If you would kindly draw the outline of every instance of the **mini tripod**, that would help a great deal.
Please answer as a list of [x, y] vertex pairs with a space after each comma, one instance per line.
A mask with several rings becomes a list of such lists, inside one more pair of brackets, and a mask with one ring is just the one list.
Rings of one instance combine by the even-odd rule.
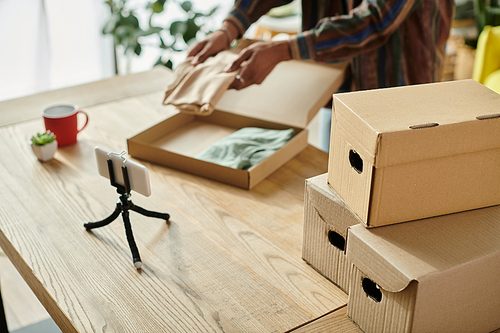
[[107, 225], [114, 221], [121, 213], [123, 220], [127, 239], [132, 254], [134, 266], [138, 269], [142, 269], [142, 262], [140, 256], [132, 231], [132, 229], [129, 217], [129, 209], [145, 216], [163, 219], [168, 223], [170, 215], [166, 213], [161, 213], [147, 210], [134, 204], [130, 199], [131, 193], [130, 183], [128, 173], [125, 164], [125, 158], [121, 169], [123, 175], [124, 185], [118, 184], [115, 180], [113, 165], [113, 163], [108, 154], [107, 165], [109, 173], [109, 177], [111, 185], [117, 188], [117, 191], [120, 195], [113, 213], [109, 216], [101, 221], [83, 223], [87, 231], [92, 229], [102, 227]]

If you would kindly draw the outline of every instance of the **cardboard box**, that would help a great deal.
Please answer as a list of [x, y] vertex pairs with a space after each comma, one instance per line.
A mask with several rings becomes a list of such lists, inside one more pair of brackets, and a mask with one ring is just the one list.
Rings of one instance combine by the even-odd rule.
[[328, 180], [331, 185], [369, 228], [500, 204], [500, 134], [500, 95], [472, 80], [465, 80], [365, 91], [335, 95], [332, 119], [332, 135], [329, 160]]
[[[319, 109], [325, 105], [343, 81], [343, 75], [346, 64], [338, 64], [334, 66], [321, 65], [313, 62], [291, 60], [279, 63], [261, 85], [254, 85], [239, 91], [229, 90], [224, 94], [216, 106], [216, 111], [210, 116], [195, 116], [183, 114], [177, 114], [150, 128], [128, 139], [128, 151], [132, 156], [243, 188], [250, 189], [275, 171], [303, 150], [307, 145], [307, 125]], [[272, 129], [283, 129], [294, 128], [295, 136], [285, 146], [263, 161], [247, 170], [238, 170], [199, 160], [194, 156], [223, 137], [243, 127], [253, 126]]]
[[347, 312], [349, 317], [367, 332], [490, 332], [500, 327], [500, 206], [486, 208], [378, 228], [368, 229], [359, 224], [348, 229], [346, 257], [354, 264], [351, 280]]
[[327, 173], [306, 180], [305, 193], [303, 240], [302, 255], [304, 260], [319, 272], [338, 286], [347, 293], [349, 293], [349, 276], [351, 272], [350, 264], [345, 255], [346, 237], [348, 227], [357, 224], [361, 222], [357, 216], [349, 209], [340, 197], [327, 183]]

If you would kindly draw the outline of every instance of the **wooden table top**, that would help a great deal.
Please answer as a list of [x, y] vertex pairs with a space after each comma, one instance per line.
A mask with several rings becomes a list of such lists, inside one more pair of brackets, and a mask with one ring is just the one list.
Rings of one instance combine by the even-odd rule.
[[[0, 216], [0, 245], [63, 332], [306, 332], [333, 331], [358, 332], [357, 327], [345, 316], [346, 295], [301, 259], [304, 180], [327, 171], [327, 154], [310, 146], [251, 191], [245, 190], [142, 161], [149, 170], [152, 189], [150, 198], [133, 193], [131, 200], [144, 208], [171, 214], [170, 224], [131, 212], [130, 217], [134, 234], [144, 265], [141, 272], [133, 267], [121, 217], [108, 226], [87, 232], [83, 226], [84, 221], [100, 221], [114, 210], [119, 195], [106, 179], [98, 175], [94, 155], [95, 145], [118, 152], [126, 149], [126, 139], [170, 115], [161, 104], [166, 78], [165, 69], [156, 68], [151, 71], [30, 96], [0, 103], [0, 181], [1, 195]], [[79, 142], [72, 146], [59, 148], [54, 160], [44, 163], [38, 162], [29, 145], [30, 135], [44, 130], [40, 112], [43, 106], [62, 102], [76, 103], [89, 114], [89, 124], [79, 135]]]

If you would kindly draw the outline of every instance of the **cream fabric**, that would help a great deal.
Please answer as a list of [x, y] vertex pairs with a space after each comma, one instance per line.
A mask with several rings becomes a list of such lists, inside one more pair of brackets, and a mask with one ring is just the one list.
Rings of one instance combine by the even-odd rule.
[[210, 115], [213, 111], [215, 106], [224, 93], [234, 80], [239, 71], [226, 73], [222, 70], [237, 58], [237, 54], [230, 52], [222, 52], [213, 57], [208, 58], [205, 62], [193, 67], [190, 63], [193, 57], [188, 57], [185, 61], [176, 68], [174, 72], [174, 82], [168, 86], [163, 104], [176, 106], [181, 112], [200, 115]]

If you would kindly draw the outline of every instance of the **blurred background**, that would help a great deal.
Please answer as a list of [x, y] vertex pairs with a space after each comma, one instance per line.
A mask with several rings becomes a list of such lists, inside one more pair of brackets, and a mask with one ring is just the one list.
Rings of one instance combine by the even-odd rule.
[[14, 0], [0, 0], [0, 101], [34, 93], [98, 80], [118, 74], [132, 73], [149, 70], [156, 64], [160, 62], [171, 67], [177, 61], [185, 57], [185, 51], [194, 38], [202, 38], [205, 34], [218, 27], [233, 4], [232, 0], [204, 0], [184, 1], [112, 0], [108, 1], [98, 0], [26, 0], [21, 2]]
[[[219, 27], [223, 19], [233, 4], [234, 0], [88, 0], [84, 1], [72, 0], [0, 0], [0, 101], [30, 94], [98, 80], [112, 76], [149, 70], [155, 65], [161, 64], [171, 68], [184, 59], [189, 45]], [[472, 78], [478, 34], [487, 25], [500, 25], [499, 0], [454, 0], [456, 4], [456, 15], [447, 49], [447, 56], [443, 70], [443, 80]], [[296, 1], [286, 9], [272, 13], [252, 26], [246, 37], [260, 37], [267, 39], [279, 32], [296, 33], [300, 26], [300, 1]]]

